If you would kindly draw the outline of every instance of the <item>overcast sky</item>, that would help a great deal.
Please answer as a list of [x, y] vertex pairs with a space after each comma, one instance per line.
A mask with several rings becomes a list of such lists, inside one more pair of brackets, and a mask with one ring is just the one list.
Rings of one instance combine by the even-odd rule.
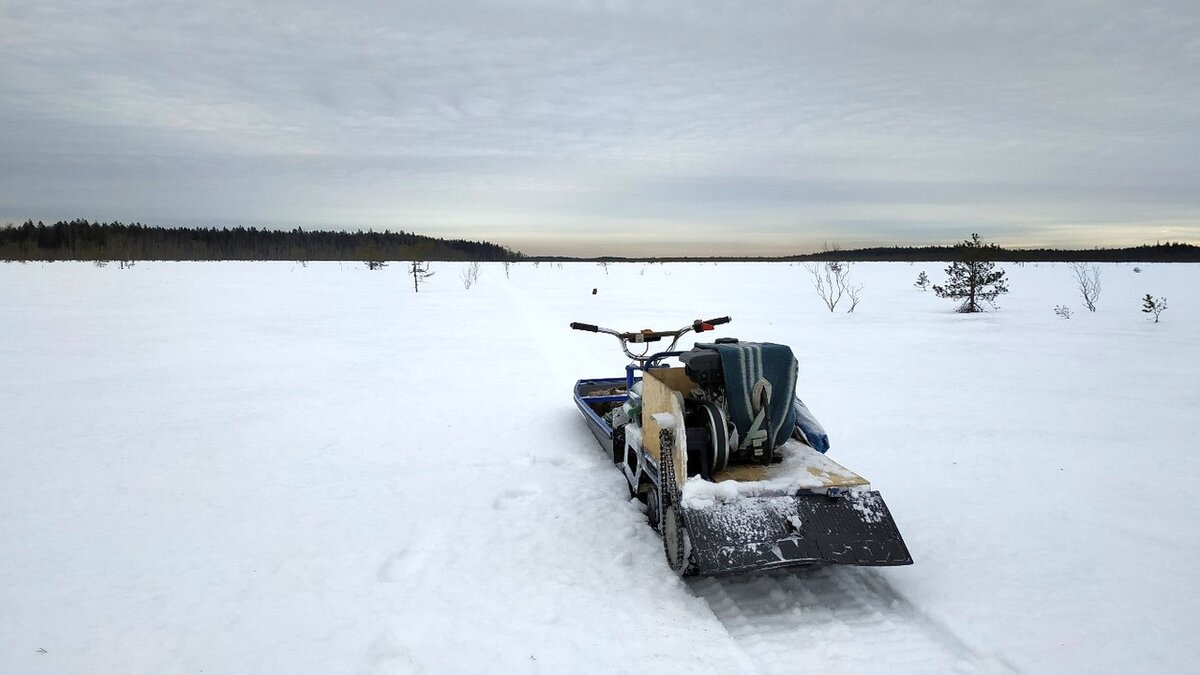
[[289, 2], [0, 0], [0, 223], [82, 217], [170, 225], [333, 226], [387, 228], [494, 241], [531, 253], [789, 253], [836, 245], [952, 243], [974, 232], [1006, 245], [1100, 246], [1200, 240], [1200, 2], [861, 2], [561, 1], [412, 3], [395, 1]]

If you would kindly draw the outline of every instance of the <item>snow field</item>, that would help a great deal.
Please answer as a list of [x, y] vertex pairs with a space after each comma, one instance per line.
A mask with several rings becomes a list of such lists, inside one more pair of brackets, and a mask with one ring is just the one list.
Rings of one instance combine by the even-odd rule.
[[[58, 263], [0, 267], [0, 672], [645, 672], [659, 667], [702, 672], [780, 672], [810, 667], [835, 672], [1165, 672], [1185, 670], [1200, 654], [1195, 644], [1199, 508], [1189, 489], [1199, 467], [1192, 438], [1197, 417], [1200, 267], [1104, 265], [1098, 313], [1083, 311], [1065, 265], [1007, 266], [1012, 290], [997, 313], [955, 316], [951, 303], [911, 287], [922, 268], [938, 283], [943, 264], [858, 264], [851, 269], [864, 297], [855, 314], [827, 312], [800, 267], [783, 264], [551, 264], [485, 265], [477, 286], [463, 290], [455, 263], [434, 263], [435, 276], [415, 295], [400, 263], [378, 272], [339, 263], [141, 263], [131, 270]], [[667, 328], [725, 313], [735, 320], [715, 334], [790, 343], [801, 362], [800, 394], [831, 434], [832, 458], [870, 479], [887, 501], [917, 562], [907, 568], [806, 570], [684, 582], [672, 577], [641, 511], [571, 405], [570, 386], [579, 377], [620, 375], [625, 360], [611, 338], [567, 330], [571, 319], [622, 329]], [[1147, 291], [1171, 301], [1157, 326], [1138, 310]], [[1055, 304], [1073, 305], [1073, 319], [1056, 318]]]

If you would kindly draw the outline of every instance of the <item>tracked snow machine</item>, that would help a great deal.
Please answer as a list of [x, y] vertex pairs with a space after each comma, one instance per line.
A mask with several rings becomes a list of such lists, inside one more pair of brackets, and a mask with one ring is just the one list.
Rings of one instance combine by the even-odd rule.
[[[690, 332], [705, 332], [731, 320], [726, 317], [693, 323], [675, 331], [622, 332], [578, 322], [570, 323], [573, 329], [616, 336], [630, 362], [623, 377], [578, 380], [573, 399], [597, 440], [625, 475], [631, 495], [646, 503], [650, 524], [661, 534], [669, 567], [681, 575], [715, 575], [810, 564], [907, 565], [913, 560], [884, 501], [865, 479], [825, 456], [830, 441], [820, 424], [795, 393], [798, 366], [789, 346], [722, 338], [710, 344], [697, 343], [690, 351], [675, 351], [679, 339]], [[651, 353], [649, 344], [671, 339], [665, 351]], [[639, 355], [630, 350], [630, 344], [645, 346]], [[667, 366], [666, 359], [676, 359], [680, 365]]]

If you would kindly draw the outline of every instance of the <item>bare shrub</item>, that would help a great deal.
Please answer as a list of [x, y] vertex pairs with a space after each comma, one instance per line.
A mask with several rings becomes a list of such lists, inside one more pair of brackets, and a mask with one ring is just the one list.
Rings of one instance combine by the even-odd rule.
[[844, 297], [848, 297], [851, 303], [848, 313], [853, 312], [859, 301], [859, 294], [863, 286], [854, 286], [849, 279], [850, 263], [841, 261], [828, 261], [823, 263], [805, 263], [804, 266], [811, 276], [813, 286], [830, 312], [833, 312]]
[[1101, 289], [1100, 270], [1097, 265], [1081, 263], [1071, 263], [1070, 266], [1075, 276], [1084, 305], [1091, 313], [1096, 311], [1095, 303], [1098, 298]]
[[857, 286], [850, 284], [846, 286], [846, 294], [851, 303], [846, 313], [853, 313], [859, 303], [860, 298], [859, 294], [862, 288], [861, 284]]
[[469, 290], [477, 281], [479, 276], [480, 268], [479, 262], [471, 262], [467, 267], [462, 270], [460, 277], [466, 290]]

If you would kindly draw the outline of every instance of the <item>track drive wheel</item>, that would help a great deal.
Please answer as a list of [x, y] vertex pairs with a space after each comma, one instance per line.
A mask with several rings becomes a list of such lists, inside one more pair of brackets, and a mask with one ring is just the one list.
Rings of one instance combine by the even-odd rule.
[[663, 428], [660, 432], [660, 448], [661, 464], [664, 468], [660, 477], [660, 485], [656, 497], [660, 504], [661, 520], [659, 524], [659, 530], [662, 536], [665, 555], [670, 568], [681, 576], [688, 574], [691, 569], [691, 546], [680, 505], [680, 491], [676, 481], [674, 458], [676, 444], [673, 432]]
[[669, 565], [673, 571], [682, 576], [688, 573], [690, 565], [691, 549], [690, 540], [681, 514], [675, 505], [670, 505], [663, 511], [661, 527], [665, 554]]

